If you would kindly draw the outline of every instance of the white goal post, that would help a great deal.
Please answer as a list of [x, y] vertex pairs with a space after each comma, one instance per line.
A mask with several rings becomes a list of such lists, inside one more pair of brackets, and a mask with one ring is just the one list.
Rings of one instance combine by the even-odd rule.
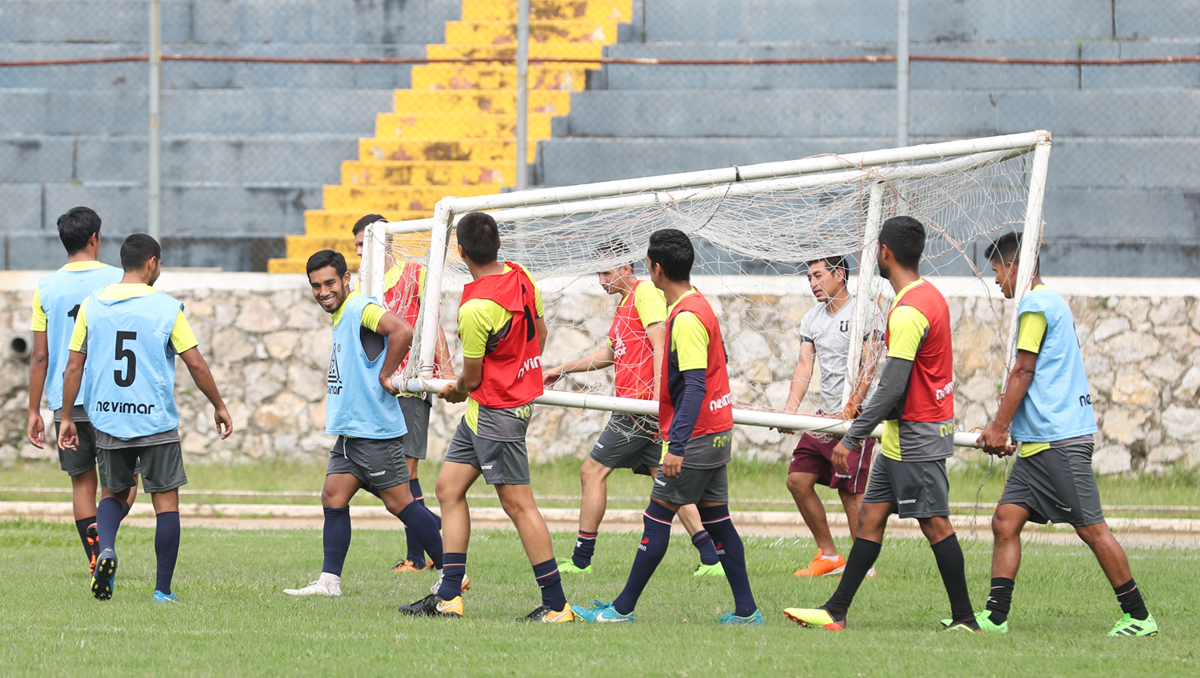
[[[842, 402], [870, 362], [864, 357], [864, 335], [880, 324], [892, 291], [879, 279], [875, 264], [879, 227], [889, 216], [914, 215], [926, 225], [928, 233], [923, 275], [931, 265], [937, 285], [987, 299], [972, 306], [978, 314], [992, 313], [997, 321], [995, 330], [963, 329], [965, 339], [985, 344], [979, 337], [995, 335], [985, 357], [987, 379], [999, 379], [1012, 363], [1017, 324], [1014, 309], [1029, 286], [1043, 231], [1042, 211], [1051, 143], [1050, 132], [1034, 132], [651, 177], [463, 198], [447, 197], [437, 203], [432, 218], [367, 226], [361, 274], [364, 293], [382, 298], [386, 269], [401, 256], [421, 258], [427, 269], [411, 359], [397, 385], [411, 391], [436, 391], [445, 381], [433, 378], [443, 291], [463, 281], [463, 268], [452, 245], [455, 221], [468, 212], [488, 211], [502, 227], [502, 255], [528, 267], [539, 284], [552, 278], [551, 289], [567, 289], [587, 273], [616, 267], [620, 262], [595, 255], [597, 243], [610, 236], [634, 246], [632, 259], [643, 260], [645, 238], [658, 227], [676, 227], [705, 242], [707, 259], [695, 272], [719, 289], [732, 289], [738, 280], [762, 282], [770, 277], [743, 272], [766, 270], [805, 293], [797, 266], [808, 260], [844, 255], [857, 258], [859, 272], [849, 283], [856, 296]], [[1003, 230], [1023, 230], [1016, 299], [1010, 303], [993, 299], [986, 262], [980, 263], [979, 245]], [[782, 406], [756, 402], [734, 407], [734, 422], [742, 425], [842, 433], [848, 424], [831, 418], [771, 411]], [[549, 390], [535, 402], [548, 405], [643, 414], [657, 414], [657, 403], [588, 392]], [[768, 337], [765, 344], [782, 346], [798, 325], [773, 320], [770, 329], [743, 330]], [[763, 296], [742, 283], [730, 306]], [[973, 446], [978, 434], [961, 431], [955, 435], [956, 446]], [[786, 304], [774, 299], [771, 313], [787, 315]], [[420, 241], [405, 254], [398, 243]], [[723, 329], [727, 346], [738, 335]], [[698, 283], [697, 287], [709, 297], [718, 295]], [[574, 319], [576, 327], [596, 318]], [[746, 378], [757, 385], [767, 377]]]

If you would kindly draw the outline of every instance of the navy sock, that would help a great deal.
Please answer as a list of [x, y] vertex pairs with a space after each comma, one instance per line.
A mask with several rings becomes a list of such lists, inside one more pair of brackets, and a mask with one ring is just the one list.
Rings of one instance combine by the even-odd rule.
[[[423, 506], [426, 506], [422, 489], [420, 484], [419, 479], [414, 478], [409, 481], [410, 492], [416, 502]], [[442, 526], [442, 522], [439, 516], [430, 512], [436, 522], [438, 529], [440, 530]]]
[[[398, 517], [404, 523], [411, 546], [413, 538], [417, 541], [418, 545], [416, 549], [421, 567], [425, 566], [422, 552], [428, 552], [436, 569], [441, 569], [443, 565], [443, 553], [442, 540], [432, 514], [426, 507], [416, 502], [412, 502], [399, 513]], [[410, 554], [412, 549], [410, 545]]]
[[351, 540], [351, 524], [349, 507], [343, 508], [324, 508], [325, 519], [323, 533], [324, 561], [321, 572], [333, 574], [340, 577]]
[[625, 588], [613, 603], [615, 610], [622, 615], [632, 613], [639, 598], [649, 580], [665, 555], [669, 545], [671, 525], [677, 513], [652, 501], [643, 515], [644, 532]]
[[955, 621], [975, 621], [974, 613], [970, 600], [965, 575], [964, 557], [957, 536], [953, 534], [932, 546], [943, 582], [951, 604], [951, 618]]
[[998, 625], [1003, 624], [1007, 619], [1011, 606], [1011, 601], [1015, 583], [1014, 579], [993, 577], [986, 603], [986, 610], [990, 613], [989, 618], [992, 623]]
[[727, 504], [718, 506], [698, 508], [702, 523], [712, 535], [711, 541], [717, 542], [715, 550], [722, 564], [735, 601], [735, 616], [744, 617], [750, 616], [758, 609], [749, 584], [743, 543], [731, 520]]
[[588, 533], [581, 530], [578, 534], [576, 543], [572, 557], [573, 564], [578, 568], [583, 569], [589, 566], [594, 555], [595, 545], [597, 533]]
[[102, 498], [98, 506], [96, 521], [101, 551], [108, 549], [115, 549], [115, 540], [123, 515], [122, 502], [112, 497]]
[[131, 510], [132, 506], [131, 501], [130, 503], [120, 502], [122, 509], [122, 519], [128, 515]]
[[171, 584], [176, 565], [180, 542], [180, 517], [178, 511], [157, 513], [155, 540], [155, 549], [157, 560], [157, 574], [155, 590], [167, 594], [172, 594]]
[[702, 529], [692, 536], [692, 543], [699, 552], [702, 564], [707, 565], [714, 565], [720, 561], [716, 548], [714, 546], [712, 538], [707, 530]]
[[561, 576], [555, 559], [552, 558], [539, 564], [533, 565], [533, 572], [541, 592], [543, 606], [547, 606], [556, 611], [561, 611], [566, 607], [567, 602], [561, 582]]
[[882, 544], [861, 538], [856, 539], [853, 545], [841, 580], [834, 594], [822, 607], [831, 613], [837, 621], [843, 621], [847, 612], [859, 587], [880, 554]]
[[[426, 563], [423, 549], [416, 533], [410, 529], [406, 529], [406, 539], [407, 549], [406, 560], [411, 561], [415, 567], [420, 568], [426, 567]], [[409, 488], [414, 500], [412, 504], [424, 505], [424, 500], [418, 479], [413, 479], [409, 481]]]
[[437, 593], [438, 597], [444, 600], [450, 600], [461, 595], [467, 555], [466, 553], [447, 553], [443, 557], [443, 566], [441, 572], [441, 584]]
[[75, 525], [86, 555], [85, 556], [90, 564], [93, 553], [92, 547], [88, 542], [87, 531], [90, 526], [96, 523], [96, 516], [93, 517], [76, 520]]
[[1133, 579], [1122, 585], [1113, 588], [1123, 612], [1129, 614], [1133, 619], [1140, 620], [1144, 620], [1149, 617], [1149, 613], [1145, 605], [1141, 594]]

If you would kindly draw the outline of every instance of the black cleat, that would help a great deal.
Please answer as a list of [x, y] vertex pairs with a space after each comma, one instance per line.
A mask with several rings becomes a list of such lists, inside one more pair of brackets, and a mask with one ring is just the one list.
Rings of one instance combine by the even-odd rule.
[[105, 549], [98, 558], [92, 582], [92, 590], [94, 597], [98, 600], [108, 600], [112, 598], [113, 590], [113, 582], [118, 563], [115, 553], [112, 549]]
[[409, 616], [424, 617], [460, 618], [464, 615], [464, 604], [461, 596], [448, 601], [442, 599], [435, 594], [430, 594], [415, 603], [399, 606], [399, 613]]

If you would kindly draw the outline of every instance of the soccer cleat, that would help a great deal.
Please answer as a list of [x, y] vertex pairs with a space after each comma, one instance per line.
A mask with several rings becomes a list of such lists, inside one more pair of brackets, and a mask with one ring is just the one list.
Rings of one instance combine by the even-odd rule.
[[168, 594], [158, 590], [155, 590], [152, 597], [152, 603], [178, 603], [180, 602], [173, 592]]
[[846, 627], [846, 620], [838, 621], [826, 610], [822, 608], [809, 609], [795, 608], [789, 608], [784, 610], [785, 617], [805, 627], [821, 628], [833, 631], [843, 631]]
[[606, 603], [598, 601], [593, 601], [591, 609], [576, 605], [571, 608], [576, 619], [583, 622], [614, 623], [634, 623], [634, 613], [632, 612], [626, 615], [622, 615], [613, 608], [612, 603]]
[[[443, 573], [439, 571], [438, 577], [434, 584], [430, 590], [432, 594], [438, 594], [443, 578]], [[461, 592], [465, 592], [470, 589], [471, 583], [468, 576], [464, 575], [461, 587]]]
[[98, 531], [96, 523], [93, 523], [86, 528], [86, 539], [90, 552], [89, 574], [94, 576], [97, 559], [99, 555], [99, 548]]
[[558, 569], [561, 574], [591, 574], [593, 571], [590, 564], [586, 567], [582, 568], [578, 568], [571, 558], [560, 558], [557, 562]]
[[99, 556], [92, 581], [92, 590], [94, 597], [98, 600], [108, 600], [112, 598], [114, 587], [114, 580], [118, 562], [115, 553], [112, 549], [105, 549]]
[[818, 548], [818, 552], [808, 567], [802, 569], [795, 572], [793, 576], [800, 577], [817, 577], [842, 574], [845, 568], [846, 562], [843, 556], [839, 554], [836, 560], [828, 560], [823, 557], [823, 550]]
[[[961, 620], [957, 621], [943, 620], [943, 628], [939, 629], [938, 632], [968, 632], [978, 634], [982, 633], [980, 624], [973, 618], [968, 620]], [[945, 622], [950, 621], [950, 623]]]
[[428, 563], [423, 566], [418, 568], [412, 560], [407, 559], [396, 564], [392, 569], [393, 572], [426, 572], [433, 564], [432, 560], [429, 560]]
[[340, 582], [340, 578], [336, 579], [327, 579], [323, 577], [322, 578], [311, 582], [306, 586], [298, 589], [285, 589], [283, 593], [294, 596], [310, 596], [319, 595], [323, 596], [336, 597], [341, 595]]
[[726, 577], [722, 564], [719, 562], [713, 565], [706, 565], [702, 563], [697, 566], [693, 573], [693, 577], [702, 577], [706, 576], [719, 577]]
[[524, 622], [563, 623], [576, 621], [572, 606], [568, 604], [561, 610], [557, 610], [545, 605], [540, 606], [529, 614], [522, 618], [518, 618], [517, 621]]
[[1152, 615], [1148, 616], [1145, 620], [1137, 620], [1132, 618], [1130, 614], [1126, 613], [1116, 624], [1107, 635], [1111, 637], [1118, 636], [1156, 636], [1158, 633], [1158, 626]]
[[411, 604], [399, 606], [399, 612], [405, 616], [424, 617], [459, 618], [464, 617], [464, 603], [461, 595], [450, 600], [443, 600], [435, 594], [431, 594]]
[[[985, 610], [976, 613], [975, 620], [981, 631], [987, 633], [995, 633], [1006, 634], [1008, 630], [1007, 620], [999, 625], [992, 622], [990, 618], [990, 611]], [[953, 620], [944, 618], [941, 622], [943, 626], [947, 628], [953, 624]]]
[[763, 616], [760, 610], [756, 610], [753, 614], [745, 617], [736, 616], [733, 612], [727, 613], [721, 616], [716, 623], [719, 625], [743, 625], [762, 626], [764, 622]]

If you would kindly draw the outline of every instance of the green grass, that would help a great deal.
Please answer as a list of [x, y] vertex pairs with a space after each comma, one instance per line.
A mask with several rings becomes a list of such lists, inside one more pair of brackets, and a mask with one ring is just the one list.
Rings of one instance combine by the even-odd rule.
[[[103, 603], [92, 600], [81, 551], [72, 525], [23, 522], [0, 523], [0, 591], [6, 631], [0, 643], [0, 675], [302, 675], [795, 676], [799, 675], [958, 676], [1195, 676], [1200, 670], [1200, 553], [1177, 549], [1130, 551], [1132, 567], [1162, 630], [1158, 638], [1105, 638], [1120, 614], [1109, 586], [1086, 547], [1027, 546], [1008, 636], [937, 635], [934, 631], [949, 608], [928, 546], [921, 540], [888, 540], [878, 563], [879, 577], [864, 583], [844, 634], [803, 629], [783, 620], [783, 607], [821, 604], [836, 586], [835, 580], [800, 581], [789, 574], [814, 551], [810, 540], [747, 538], [751, 583], [768, 622], [762, 628], [716, 628], [713, 620], [732, 605], [724, 580], [691, 578], [696, 553], [684, 539], [677, 539], [641, 601], [635, 626], [561, 625], [554, 627], [515, 624], [539, 602], [528, 565], [514, 532], [480, 531], [472, 541], [469, 570], [475, 585], [466, 595], [468, 618], [454, 621], [401, 619], [395, 607], [423, 596], [433, 579], [430, 574], [395, 575], [387, 569], [403, 545], [399, 531], [360, 531], [355, 534], [344, 574], [344, 596], [338, 599], [289, 599], [279, 591], [313, 579], [322, 562], [319, 531], [227, 531], [185, 527], [175, 587], [181, 606], [158, 606], [148, 602], [154, 581], [153, 531], [123, 528], [117, 545], [121, 561], [115, 599]], [[565, 583], [574, 603], [611, 599], [620, 591], [635, 549], [637, 534], [601, 535], [594, 576]], [[976, 604], [986, 595], [990, 546], [965, 542], [966, 568]], [[557, 534], [556, 553], [569, 553], [572, 535]]]
[[[246, 490], [284, 492], [319, 492], [324, 481], [324, 463], [295, 464], [265, 462], [239, 465], [191, 465], [188, 469], [189, 483], [184, 489], [190, 491]], [[1200, 468], [1161, 474], [1143, 474], [1099, 477], [1100, 490], [1105, 506], [1200, 506]], [[796, 510], [783, 483], [787, 473], [786, 464], [735, 461], [730, 468], [730, 497], [735, 510]], [[70, 484], [56, 465], [43, 462], [23, 462], [4, 469], [4, 487], [62, 488], [61, 494], [0, 492], [0, 501], [68, 501]], [[579, 460], [567, 459], [531, 466], [532, 484], [543, 508], [577, 508]], [[974, 503], [981, 483], [988, 478], [978, 498], [984, 513], [1001, 497], [1005, 469], [1002, 462], [995, 462], [989, 476], [986, 462], [950, 472], [951, 502]], [[618, 470], [609, 477], [610, 509], [643, 509], [649, 489], [649, 478]], [[312, 497], [240, 497], [213, 495], [183, 497], [184, 502], [225, 503], [315, 503]], [[1180, 512], [1119, 510], [1108, 514], [1130, 517], [1158, 517], [1200, 518], [1200, 511]], [[430, 503], [436, 504], [433, 494], [438, 465], [423, 462], [420, 474]], [[475, 491], [482, 497], [472, 503], [478, 506], [498, 506], [493, 493], [478, 486]], [[837, 493], [820, 487], [823, 498], [836, 501]], [[369, 504], [377, 501], [364, 495], [355, 501]]]

